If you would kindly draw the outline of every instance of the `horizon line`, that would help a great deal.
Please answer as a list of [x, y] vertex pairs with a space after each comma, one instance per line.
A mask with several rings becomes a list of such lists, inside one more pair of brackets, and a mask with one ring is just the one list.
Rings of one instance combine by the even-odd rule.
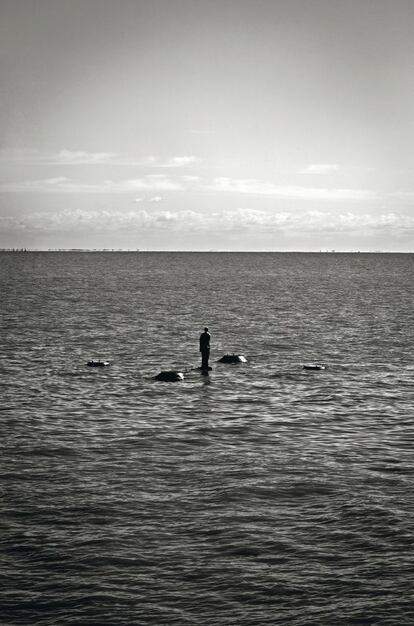
[[0, 252], [13, 253], [46, 252], [64, 252], [93, 253], [97, 252], [112, 253], [119, 253], [123, 252], [136, 253], [186, 253], [215, 254], [219, 253], [250, 254], [256, 253], [257, 254], [413, 254], [414, 252], [409, 250], [402, 251], [390, 250], [340, 250], [332, 249], [310, 250], [229, 250], [224, 249], [198, 250], [180, 250], [152, 249], [128, 248], [30, 248], [22, 246], [23, 247], [4, 247], [0, 248]]

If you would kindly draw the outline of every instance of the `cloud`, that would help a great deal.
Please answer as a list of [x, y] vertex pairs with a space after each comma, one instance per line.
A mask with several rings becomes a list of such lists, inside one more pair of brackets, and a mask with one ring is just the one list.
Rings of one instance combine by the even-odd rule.
[[138, 203], [148, 202], [151, 203], [158, 203], [162, 201], [163, 200], [162, 196], [153, 196], [149, 198], [143, 197], [139, 197], [135, 198], [135, 202]]
[[120, 156], [113, 152], [91, 152], [80, 150], [75, 151], [71, 150], [63, 149], [57, 152], [44, 152], [34, 149], [4, 149], [0, 151], [0, 160], [4, 162], [25, 162], [50, 165], [74, 165], [97, 164], [113, 164], [119, 160]]
[[180, 179], [186, 183], [197, 183], [201, 182], [201, 178], [199, 176], [187, 175], [183, 175]]
[[392, 232], [407, 232], [414, 229], [414, 217], [408, 215], [395, 212], [384, 213], [379, 215], [354, 213], [349, 211], [344, 213], [336, 214], [328, 214], [317, 211], [306, 213], [303, 225], [303, 230], [315, 230], [319, 232], [352, 233], [358, 234], [362, 231], [372, 233], [377, 231]]
[[319, 164], [311, 164], [307, 165], [304, 169], [299, 171], [298, 173], [303, 174], [308, 174], [323, 175], [332, 173], [337, 172], [341, 167], [337, 164], [317, 163]]
[[59, 232], [79, 232], [154, 231], [168, 229], [175, 232], [192, 233], [248, 233], [253, 235], [282, 233], [293, 236], [302, 233], [312, 234], [316, 239], [324, 234], [333, 234], [373, 236], [380, 233], [387, 236], [412, 235], [414, 230], [414, 216], [393, 212], [378, 215], [349, 212], [335, 214], [318, 211], [309, 211], [298, 214], [284, 211], [278, 212], [268, 212], [245, 208], [204, 213], [192, 210], [150, 210], [145, 209], [124, 211], [116, 210], [87, 210], [77, 209], [60, 211], [56, 213], [38, 212], [22, 217], [8, 216], [0, 218], [0, 227], [3, 232], [32, 231], [48, 233]]
[[328, 200], [333, 201], [356, 200], [371, 200], [379, 198], [377, 194], [374, 190], [354, 189], [315, 188], [300, 186], [281, 186], [271, 182], [254, 179], [234, 179], [223, 177], [213, 179], [211, 187], [214, 190], [229, 193], [260, 195], [272, 196], [276, 198], [297, 199]]
[[[167, 173], [148, 173], [132, 178], [109, 178], [87, 182], [66, 176], [56, 176], [19, 181], [7, 182], [0, 185], [0, 193], [81, 193], [85, 194], [102, 193], [137, 193], [136, 202], [145, 201], [159, 202], [162, 198], [161, 192], [178, 192], [189, 191], [207, 196], [207, 192], [213, 192], [218, 196], [231, 193], [238, 202], [242, 196], [256, 196], [255, 202], [260, 196], [269, 199], [290, 201], [294, 200], [338, 204], [348, 202], [370, 203], [392, 204], [402, 207], [412, 205], [414, 201], [414, 192], [406, 190], [394, 191], [377, 191], [370, 189], [316, 187], [295, 185], [279, 185], [271, 181], [253, 179], [218, 177], [208, 180], [198, 176], [185, 174], [181, 175], [171, 171]], [[146, 193], [154, 192], [149, 198]]]
[[176, 156], [166, 162], [161, 166], [166, 167], [185, 167], [199, 163], [200, 159], [194, 156]]
[[150, 155], [141, 157], [135, 157], [131, 155], [107, 151], [103, 152], [93, 152], [82, 150], [76, 150], [62, 149], [56, 152], [49, 152], [26, 148], [24, 149], [4, 149], [0, 150], [0, 162], [16, 163], [23, 162], [40, 165], [62, 166], [87, 165], [127, 166], [163, 168], [181, 168], [190, 167], [201, 162], [201, 159], [193, 155], [177, 156], [173, 156], [169, 158], [163, 159], [154, 155]]
[[118, 156], [116, 153], [108, 152], [93, 152], [62, 150], [53, 156], [47, 162], [51, 164], [72, 165], [97, 164], [112, 164], [117, 161]]
[[66, 191], [72, 190], [73, 184], [67, 177], [61, 176], [54, 177], [37, 180], [15, 181], [17, 182], [4, 183], [0, 185], [0, 191], [3, 192], [21, 193], [28, 192], [43, 192]]
[[145, 175], [140, 178], [113, 180], [109, 179], [94, 183], [86, 183], [72, 180], [67, 177], [63, 176], [35, 180], [7, 183], [0, 185], [0, 191], [12, 193], [81, 193], [127, 193], [137, 191], [153, 191], [157, 190], [172, 191], [182, 190], [184, 188], [182, 183], [177, 180], [173, 180], [161, 174]]
[[395, 191], [388, 194], [391, 199], [395, 199], [402, 202], [403, 203], [412, 205], [414, 202], [414, 191], [404, 190], [398, 190], [400, 191]]
[[186, 156], [175, 156], [165, 159], [152, 155], [150, 155], [142, 159], [132, 160], [124, 163], [126, 164], [144, 166], [159, 168], [184, 168], [191, 167], [200, 163], [201, 163], [201, 158], [192, 155]]

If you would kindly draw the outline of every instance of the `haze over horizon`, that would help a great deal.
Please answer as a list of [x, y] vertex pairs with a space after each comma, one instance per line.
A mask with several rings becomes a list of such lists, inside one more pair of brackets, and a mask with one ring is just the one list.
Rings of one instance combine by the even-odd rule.
[[0, 247], [55, 248], [121, 248], [169, 250], [355, 250], [414, 251], [414, 157], [412, 148], [414, 99], [414, 3], [410, 0], [248, 0], [70, 0], [0, 0], [0, 62], [3, 90], [1, 109]]

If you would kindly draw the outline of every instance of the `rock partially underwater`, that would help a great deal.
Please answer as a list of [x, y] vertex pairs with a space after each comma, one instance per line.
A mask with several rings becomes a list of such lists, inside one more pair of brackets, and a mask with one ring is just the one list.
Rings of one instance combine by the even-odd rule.
[[218, 362], [223, 363], [246, 363], [247, 359], [242, 355], [230, 354], [226, 354], [218, 360]]
[[175, 382], [184, 380], [184, 375], [182, 372], [176, 371], [162, 371], [153, 378], [156, 380], [166, 382]]
[[103, 367], [110, 366], [110, 362], [105, 360], [96, 359], [92, 359], [87, 362], [87, 366], [92, 367]]

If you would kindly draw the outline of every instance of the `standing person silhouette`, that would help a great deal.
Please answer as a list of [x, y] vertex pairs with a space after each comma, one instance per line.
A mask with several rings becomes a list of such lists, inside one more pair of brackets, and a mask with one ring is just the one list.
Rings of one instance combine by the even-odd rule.
[[211, 337], [208, 331], [208, 327], [204, 327], [204, 332], [200, 336], [200, 344], [201, 360], [202, 358], [201, 365], [201, 369], [204, 371], [208, 371], [208, 365], [210, 350], [210, 339]]

